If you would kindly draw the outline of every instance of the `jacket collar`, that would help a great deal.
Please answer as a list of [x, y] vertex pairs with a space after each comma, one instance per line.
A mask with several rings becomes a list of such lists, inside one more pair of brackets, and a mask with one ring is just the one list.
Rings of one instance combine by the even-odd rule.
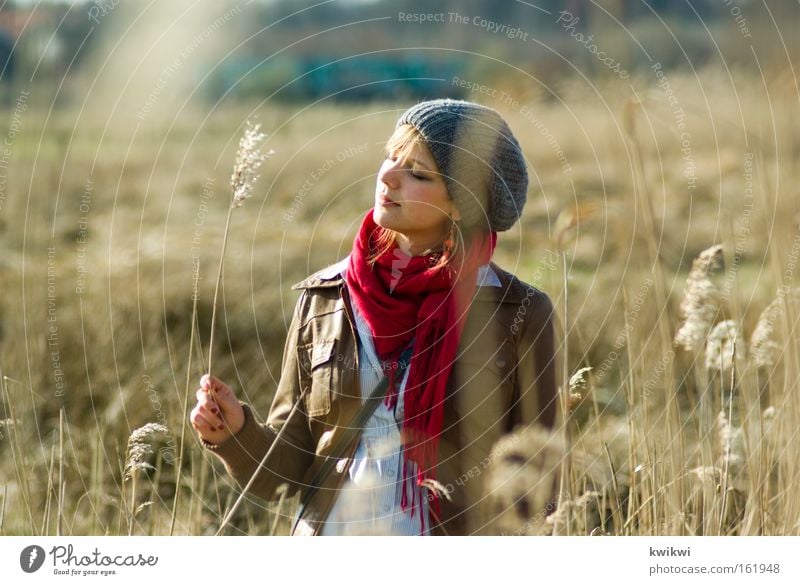
[[349, 255], [338, 262], [319, 271], [313, 274], [302, 281], [293, 285], [292, 290], [310, 289], [317, 288], [328, 288], [340, 286], [344, 283], [343, 273], [345, 272], [349, 259]]
[[[490, 266], [497, 280], [490, 285], [478, 286], [474, 299], [476, 301], [496, 303], [519, 303], [532, 293], [528, 293], [531, 285], [525, 285], [510, 273], [504, 270], [492, 262]], [[343, 275], [346, 270], [349, 256], [319, 271], [292, 286], [292, 290], [331, 288], [343, 286], [345, 281]], [[491, 278], [483, 280], [488, 283]]]

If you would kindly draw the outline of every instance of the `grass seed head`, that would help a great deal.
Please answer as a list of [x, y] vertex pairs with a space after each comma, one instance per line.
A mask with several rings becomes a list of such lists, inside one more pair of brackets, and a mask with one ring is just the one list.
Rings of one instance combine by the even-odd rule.
[[240, 207], [251, 194], [254, 185], [258, 177], [257, 171], [265, 160], [266, 160], [275, 152], [271, 150], [265, 153], [261, 151], [266, 134], [260, 132], [260, 124], [253, 125], [248, 120], [246, 129], [240, 141], [231, 178], [232, 202], [232, 207]]
[[153, 465], [149, 462], [155, 452], [154, 443], [162, 438], [171, 436], [169, 429], [164, 425], [157, 423], [146, 423], [148, 424], [134, 430], [129, 437], [127, 445], [127, 452], [124, 476], [125, 480], [129, 479], [135, 474], [150, 469], [154, 469]]
[[738, 323], [733, 320], [726, 320], [715, 325], [708, 337], [706, 345], [706, 360], [705, 365], [707, 370], [724, 374], [729, 373], [734, 364], [734, 360], [738, 360], [743, 355], [745, 346]]
[[537, 425], [516, 432], [501, 438], [490, 451], [487, 481], [483, 484], [487, 494], [486, 500], [492, 520], [492, 532], [522, 534], [540, 534], [545, 524], [547, 506], [554, 494], [557, 483], [559, 467], [565, 452], [560, 437]]
[[750, 347], [751, 354], [756, 365], [761, 368], [772, 368], [775, 364], [776, 358], [780, 351], [780, 346], [775, 339], [775, 323], [781, 313], [780, 300], [776, 298], [767, 306], [761, 314], [754, 330], [751, 336]]
[[746, 484], [744, 475], [746, 471], [746, 450], [744, 433], [742, 429], [734, 426], [730, 423], [724, 410], [719, 413], [717, 421], [718, 441], [720, 452], [720, 467], [727, 472], [730, 482], [734, 487], [743, 488]]
[[587, 395], [590, 389], [591, 383], [589, 375], [593, 367], [582, 367], [570, 377], [568, 384], [567, 409], [570, 414], [574, 412]]
[[796, 314], [800, 304], [800, 288], [781, 288], [776, 298], [762, 311], [750, 340], [750, 354], [757, 367], [769, 369], [774, 367], [785, 343], [779, 337], [776, 325], [782, 318], [788, 321], [790, 314]]
[[704, 346], [706, 337], [714, 322], [718, 313], [722, 297], [720, 289], [712, 279], [724, 271], [724, 261], [722, 245], [715, 245], [703, 251], [694, 261], [687, 282], [687, 289], [680, 306], [684, 321], [674, 338], [675, 344], [682, 347], [688, 351], [696, 351]]

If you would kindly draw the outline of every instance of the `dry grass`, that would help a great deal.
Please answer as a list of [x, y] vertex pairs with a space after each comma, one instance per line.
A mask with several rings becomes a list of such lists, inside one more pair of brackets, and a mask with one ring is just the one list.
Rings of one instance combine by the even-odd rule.
[[[504, 531], [586, 534], [800, 534], [800, 503], [793, 488], [800, 481], [798, 305], [790, 289], [797, 285], [797, 169], [790, 162], [798, 146], [797, 103], [737, 72], [731, 81], [706, 71], [699, 77], [669, 76], [691, 129], [692, 189], [673, 114], [662, 92], [648, 80], [636, 81], [637, 95], [611, 82], [595, 91], [567, 81], [558, 91], [563, 102], [541, 98], [524, 111], [498, 105], [516, 131], [534, 170], [530, 201], [520, 226], [500, 238], [498, 262], [551, 294], [565, 320], [566, 374], [591, 366], [586, 385], [561, 402], [576, 408], [564, 420], [571, 449], [557, 515], [545, 526], [518, 494], [530, 492], [537, 507], [542, 499], [533, 486], [520, 492], [524, 472], [488, 482]], [[236, 496], [221, 466], [192, 441], [183, 449], [179, 474], [161, 461], [149, 462], [125, 482], [126, 445], [132, 430], [157, 421], [178, 437], [186, 414], [183, 396], [193, 305], [193, 271], [199, 261], [195, 379], [206, 362], [215, 273], [228, 203], [227, 183], [242, 123], [253, 111], [226, 107], [210, 114], [188, 109], [175, 115], [172, 126], [150, 124], [137, 131], [123, 121], [109, 125], [71, 109], [57, 111], [47, 126], [32, 104], [16, 143], [0, 219], [2, 299], [0, 303], [2, 390], [0, 409], [0, 534], [158, 534], [182, 534], [213, 534]], [[402, 105], [372, 105], [368, 108], [322, 105], [313, 107], [261, 106], [255, 112], [276, 151], [244, 213], [233, 214], [221, 291], [214, 369], [263, 415], [270, 404], [294, 296], [288, 285], [347, 253], [360, 215], [370, 204], [382, 146]], [[726, 264], [715, 286], [713, 311], [701, 301], [705, 324], [685, 347], [672, 344], [685, 316], [679, 311], [690, 266], [700, 252], [716, 244]], [[238, 509], [227, 532], [263, 534], [286, 531], [294, 502], [266, 505], [255, 500]], [[739, 333], [728, 339], [729, 325], [717, 331], [718, 345], [707, 349], [706, 333], [728, 319]], [[548, 141], [529, 113], [533, 112], [557, 142]]]

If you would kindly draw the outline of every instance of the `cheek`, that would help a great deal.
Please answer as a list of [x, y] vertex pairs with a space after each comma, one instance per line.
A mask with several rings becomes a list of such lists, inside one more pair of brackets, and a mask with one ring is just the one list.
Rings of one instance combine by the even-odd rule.
[[437, 219], [446, 219], [452, 210], [452, 205], [447, 195], [446, 189], [440, 185], [427, 189], [424, 198], [426, 212]]
[[414, 219], [420, 223], [429, 226], [436, 226], [449, 222], [448, 211], [448, 201], [433, 197], [418, 199], [413, 205], [408, 206], [408, 210]]

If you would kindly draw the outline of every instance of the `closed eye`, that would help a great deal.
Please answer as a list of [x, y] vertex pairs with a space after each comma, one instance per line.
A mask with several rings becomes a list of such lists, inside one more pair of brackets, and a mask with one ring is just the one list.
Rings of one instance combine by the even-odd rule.
[[[414, 168], [414, 162], [408, 161], [403, 165], [402, 169], [410, 172], [411, 176], [418, 180], [425, 181], [431, 181], [432, 179], [428, 176], [420, 172]], [[392, 162], [397, 162], [398, 157], [392, 154], [386, 154], [385, 160]]]

